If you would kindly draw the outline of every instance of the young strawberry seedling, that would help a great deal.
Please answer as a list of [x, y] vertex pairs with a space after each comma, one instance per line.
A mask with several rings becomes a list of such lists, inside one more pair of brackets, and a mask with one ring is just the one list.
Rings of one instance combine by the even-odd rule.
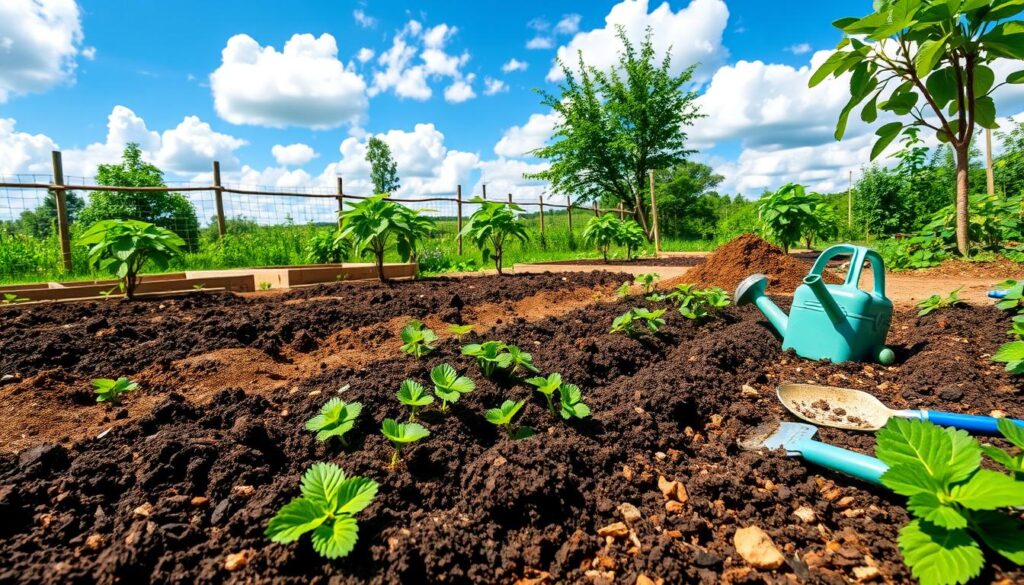
[[656, 333], [665, 325], [665, 320], [661, 318], [665, 312], [664, 308], [652, 311], [645, 308], [633, 308], [622, 315], [614, 319], [610, 332], [611, 333], [623, 332], [630, 336], [635, 336], [650, 332], [651, 334]]
[[945, 298], [938, 294], [934, 294], [916, 305], [919, 310], [917, 316], [924, 316], [934, 311], [963, 304], [963, 301], [959, 298], [959, 294], [963, 287], [962, 286], [950, 292]]
[[461, 343], [464, 336], [469, 334], [474, 329], [475, 325], [471, 324], [462, 325], [450, 324], [449, 323], [448, 328], [449, 333], [454, 336], [459, 343]]
[[510, 438], [514, 440], [530, 437], [534, 434], [534, 430], [527, 426], [513, 427], [512, 420], [521, 409], [526, 401], [519, 401], [505, 400], [501, 406], [497, 408], [489, 409], [485, 412], [485, 417], [488, 422], [504, 428]]
[[497, 368], [506, 369], [513, 363], [513, 356], [509, 353], [507, 345], [500, 341], [488, 341], [481, 344], [473, 344], [467, 345], [462, 348], [462, 354], [476, 358], [479, 366], [484, 376], [490, 378], [494, 373]]
[[440, 364], [431, 370], [430, 376], [434, 386], [434, 393], [442, 402], [441, 410], [445, 411], [449, 403], [456, 403], [462, 394], [468, 394], [476, 388], [473, 380], [464, 376], [459, 376], [455, 368], [447, 364]]
[[316, 432], [316, 440], [323, 442], [333, 437], [337, 437], [343, 445], [348, 446], [348, 439], [344, 435], [354, 427], [355, 421], [361, 412], [362, 406], [360, 402], [346, 403], [338, 398], [333, 398], [322, 406], [318, 414], [308, 420], [305, 426], [307, 430]]
[[701, 289], [691, 284], [680, 284], [671, 292], [664, 296], [664, 300], [670, 301], [676, 305], [681, 315], [688, 319], [697, 320], [710, 316], [730, 304], [730, 299], [725, 291], [717, 287]]
[[628, 296], [632, 285], [629, 281], [625, 281], [616, 289], [615, 294], [620, 297], [624, 298]]
[[409, 421], [415, 421], [418, 408], [434, 403], [433, 397], [427, 394], [423, 386], [414, 380], [407, 379], [403, 381], [397, 394], [399, 401], [403, 404], [410, 407], [410, 414]]
[[312, 531], [312, 542], [314, 550], [323, 557], [333, 559], [345, 556], [351, 552], [358, 539], [358, 528], [355, 516], [371, 504], [377, 493], [378, 483], [368, 478], [359, 476], [347, 477], [341, 468], [332, 463], [315, 463], [303, 475], [300, 487], [302, 495], [283, 506], [267, 525], [264, 535], [274, 542], [287, 544], [298, 540], [303, 534]]
[[660, 277], [657, 273], [652, 272], [650, 273], [641, 274], [635, 277], [634, 284], [642, 287], [645, 294], [649, 294], [653, 293], [656, 284]]
[[419, 320], [411, 320], [400, 332], [401, 339], [404, 343], [401, 347], [402, 351], [418, 359], [428, 354], [436, 348], [432, 345], [438, 338], [434, 331], [428, 328]]
[[420, 440], [430, 435], [430, 431], [417, 423], [399, 423], [393, 419], [388, 418], [383, 420], [382, 427], [382, 434], [393, 443], [394, 449], [389, 468], [394, 469], [400, 459], [401, 451], [403, 446]]
[[549, 411], [553, 414], [558, 414], [552, 399], [554, 392], [558, 390], [562, 384], [561, 374], [553, 373], [546, 377], [534, 377], [526, 379], [525, 382], [535, 387], [537, 391], [544, 395], [546, 400]]
[[138, 384], [125, 377], [120, 377], [116, 380], [103, 378], [91, 380], [91, 384], [97, 397], [97, 403], [108, 402], [114, 405], [120, 404], [120, 398], [122, 394], [134, 391], [138, 388]]
[[560, 413], [563, 419], [577, 418], [581, 419], [589, 416], [591, 412], [589, 408], [582, 400], [582, 393], [580, 389], [576, 384], [564, 383], [559, 386], [560, 406]]
[[538, 373], [539, 371], [533, 364], [531, 354], [523, 351], [514, 345], [508, 345], [507, 350], [511, 358], [511, 373], [515, 374], [520, 367], [533, 373]]

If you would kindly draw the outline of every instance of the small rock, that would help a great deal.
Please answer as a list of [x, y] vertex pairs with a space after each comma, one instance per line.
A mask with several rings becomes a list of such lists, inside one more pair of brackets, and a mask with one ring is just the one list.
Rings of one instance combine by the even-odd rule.
[[622, 474], [624, 478], [628, 481], [632, 481], [634, 476], [634, 472], [632, 468], [628, 465], [624, 465], [622, 469]]
[[744, 384], [741, 389], [741, 395], [745, 397], [755, 397], [759, 396], [759, 392], [754, 388], [750, 385]]
[[224, 567], [227, 571], [232, 572], [244, 568], [249, 560], [249, 551], [245, 550], [237, 553], [228, 554], [225, 559], [224, 563]]
[[615, 578], [615, 573], [612, 571], [600, 571], [592, 569], [587, 571], [583, 574], [595, 585], [613, 585]]
[[663, 476], [659, 476], [658, 483], [658, 488], [666, 499], [674, 500], [680, 503], [686, 503], [688, 500], [688, 494], [684, 485], [678, 481], [669, 481]]
[[195, 507], [203, 506], [207, 504], [209, 500], [207, 497], [201, 496], [197, 496], [190, 499], [190, 504]]
[[85, 548], [89, 550], [95, 551], [101, 549], [104, 544], [104, 539], [103, 535], [97, 533], [93, 533], [88, 536], [85, 541]]
[[666, 453], [660, 451], [655, 453], [655, 458], [659, 460], [660, 461], [666, 459], [667, 456]]
[[750, 565], [758, 569], [777, 569], [784, 563], [785, 559], [768, 534], [756, 526], [750, 526], [737, 530], [734, 536], [733, 543], [739, 555]]
[[855, 503], [855, 498], [852, 496], [844, 496], [837, 501], [836, 504], [839, 508], [848, 508]]
[[723, 419], [722, 415], [718, 414], [711, 414], [711, 420], [706, 426], [707, 429], [715, 429], [720, 428]]
[[603, 537], [622, 538], [626, 537], [629, 533], [629, 529], [624, 522], [616, 522], [598, 529], [598, 535]]
[[310, 391], [308, 394], [309, 397], [315, 397], [320, 395], [322, 391], [318, 390], [312, 390], [314, 391]]
[[1008, 415], [1005, 411], [998, 409], [997, 409], [990, 411], [989, 416], [995, 418], [1004, 418]]
[[137, 507], [133, 510], [133, 514], [137, 516], [146, 517], [150, 516], [152, 512], [153, 506], [147, 502]]
[[661, 585], [665, 582], [662, 578], [652, 579], [641, 573], [637, 577], [635, 585]]
[[624, 521], [627, 525], [631, 526], [642, 519], [642, 515], [637, 507], [630, 503], [621, 503], [618, 510], [622, 516]]
[[237, 485], [232, 487], [231, 494], [243, 497], [248, 497], [254, 494], [255, 490], [253, 486], [249, 485]]
[[794, 510], [793, 514], [797, 517], [804, 522], [809, 524], [814, 522], [816, 520], [816, 516], [814, 510], [807, 506], [802, 506]]
[[499, 467], [507, 463], [507, 459], [500, 455], [498, 455], [492, 462], [492, 466], [495, 467]]
[[685, 507], [682, 503], [675, 500], [668, 500], [665, 504], [666, 511], [672, 514], [677, 514], [682, 513]]
[[871, 566], [859, 566], [852, 569], [854, 576], [858, 582], [863, 582], [874, 581], [880, 577], [880, 573], [877, 567]]

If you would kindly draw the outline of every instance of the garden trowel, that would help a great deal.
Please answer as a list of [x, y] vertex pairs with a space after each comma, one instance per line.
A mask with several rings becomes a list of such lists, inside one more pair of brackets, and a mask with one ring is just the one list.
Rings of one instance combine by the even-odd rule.
[[784, 448], [789, 456], [800, 456], [813, 463], [876, 484], [880, 484], [880, 477], [889, 467], [879, 459], [812, 439], [818, 430], [816, 426], [804, 423], [782, 422], [780, 423], [767, 423], [758, 427], [749, 435], [739, 442], [740, 447], [749, 450], [758, 450], [764, 447], [771, 450]]

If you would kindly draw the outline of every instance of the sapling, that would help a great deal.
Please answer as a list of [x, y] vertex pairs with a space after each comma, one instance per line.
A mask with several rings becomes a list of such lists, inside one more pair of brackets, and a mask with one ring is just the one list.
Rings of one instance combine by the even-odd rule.
[[[929, 422], [892, 417], [876, 438], [876, 456], [890, 467], [881, 477], [881, 483], [898, 494], [909, 497], [907, 507], [914, 519], [900, 530], [898, 544], [904, 560], [915, 577], [924, 585], [963, 583], [978, 575], [986, 564], [981, 544], [1018, 565], [1024, 564], [1024, 525], [1015, 513], [1003, 513], [1000, 509], [1024, 506], [1024, 481], [1017, 477], [981, 468], [982, 451], [1015, 474], [1019, 472], [1021, 460], [994, 448], [983, 448], [966, 431], [939, 427]], [[1024, 430], [1009, 421], [999, 421], [999, 428], [1010, 442], [1024, 448]]]
[[580, 389], [576, 384], [564, 383], [559, 387], [560, 405], [560, 413], [563, 419], [580, 418], [584, 418], [590, 415], [590, 409], [582, 400], [582, 393]]
[[664, 296], [664, 300], [670, 301], [676, 305], [681, 315], [692, 320], [697, 320], [709, 316], [730, 304], [730, 299], [725, 291], [717, 287], [701, 289], [691, 284], [680, 284], [671, 292]]
[[192, 286], [193, 290], [197, 291], [201, 291], [205, 289], [205, 283], [197, 283]]
[[521, 349], [514, 345], [508, 345], [507, 350], [512, 359], [511, 364], [511, 373], [515, 374], [520, 367], [534, 373], [539, 373], [539, 370], [534, 366], [531, 354], [521, 350]]
[[400, 402], [405, 405], [410, 407], [410, 414], [409, 421], [415, 421], [417, 410], [422, 407], [429, 405], [434, 401], [433, 397], [427, 394], [423, 386], [414, 380], [406, 379], [401, 384], [397, 396]]
[[461, 344], [462, 337], [470, 333], [476, 325], [470, 324], [462, 325], [450, 324], [449, 323], [448, 328], [449, 333], [456, 337], [456, 340]]
[[560, 373], [553, 373], [545, 377], [534, 377], [526, 379], [525, 382], [535, 387], [536, 391], [540, 392], [545, 397], [549, 411], [553, 414], [557, 414], [558, 412], [555, 407], [552, 399], [554, 392], [558, 390], [562, 384], [562, 379]]
[[482, 372], [485, 376], [489, 378], [493, 375], [496, 368], [506, 369], [512, 364], [513, 356], [508, 352], [508, 347], [504, 342], [498, 341], [488, 341], [481, 344], [472, 344], [464, 346], [461, 353], [468, 356], [475, 357]]
[[348, 440], [344, 435], [354, 427], [355, 421], [361, 412], [362, 406], [360, 402], [347, 403], [338, 398], [333, 398], [322, 406], [318, 414], [308, 420], [305, 426], [307, 430], [316, 432], [316, 440], [323, 442], [333, 437], [337, 437], [343, 445], [348, 445]]
[[441, 411], [447, 410], [447, 404], [457, 402], [462, 394], [468, 394], [476, 388], [473, 380], [464, 376], [459, 376], [455, 368], [447, 364], [440, 364], [432, 369], [430, 374], [434, 387], [434, 393], [442, 402]]
[[501, 406], [497, 408], [488, 409], [485, 413], [485, 417], [487, 421], [500, 427], [503, 427], [511, 439], [522, 439], [534, 435], [533, 429], [527, 426], [513, 427], [512, 420], [521, 409], [526, 401], [519, 401], [505, 400]]
[[269, 282], [264, 281], [259, 283], [258, 288], [259, 290], [264, 291], [270, 290], [272, 288], [272, 284]]
[[640, 335], [647, 332], [656, 333], [665, 325], [665, 320], [661, 318], [665, 312], [664, 308], [652, 311], [645, 308], [633, 308], [622, 315], [614, 319], [610, 332], [612, 333], [623, 332], [630, 336]]
[[649, 294], [653, 292], [656, 284], [660, 277], [656, 272], [652, 272], [650, 273], [640, 274], [635, 279], [634, 284], [642, 286], [645, 294]]
[[394, 451], [391, 459], [390, 466], [393, 470], [396, 467], [401, 455], [401, 450], [404, 445], [418, 441], [430, 435], [430, 432], [420, 424], [412, 422], [406, 423], [398, 423], [395, 419], [386, 418], [382, 424], [382, 434], [394, 444]]
[[432, 344], [438, 339], [434, 331], [428, 328], [420, 321], [413, 319], [400, 331], [400, 337], [404, 343], [401, 347], [402, 351], [418, 359], [428, 354], [435, 349]]
[[138, 384], [125, 377], [120, 377], [116, 380], [103, 378], [91, 380], [91, 384], [97, 397], [96, 402], [108, 402], [115, 405], [120, 404], [120, 398], [122, 394], [129, 392], [134, 391], [138, 388]]
[[934, 311], [963, 304], [963, 301], [959, 298], [959, 294], [963, 287], [962, 286], [950, 292], [945, 298], [938, 294], [934, 294], [920, 302], [916, 305], [919, 310], [917, 316], [924, 316]]
[[303, 534], [312, 531], [312, 542], [314, 550], [323, 557], [333, 559], [345, 556], [351, 552], [358, 539], [358, 529], [355, 516], [371, 504], [377, 493], [378, 483], [368, 478], [359, 476], [347, 477], [341, 468], [334, 463], [314, 463], [303, 475], [300, 487], [302, 495], [283, 506], [267, 525], [265, 535], [273, 542], [290, 543], [299, 539]]

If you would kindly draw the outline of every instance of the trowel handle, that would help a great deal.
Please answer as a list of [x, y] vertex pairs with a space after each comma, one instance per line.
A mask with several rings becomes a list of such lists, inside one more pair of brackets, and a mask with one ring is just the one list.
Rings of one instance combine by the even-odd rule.
[[857, 478], [876, 484], [880, 484], [880, 477], [888, 469], [887, 465], [880, 460], [857, 452], [817, 441], [806, 439], [787, 449], [799, 451], [803, 458], [822, 467], [838, 471]]
[[[993, 434], [999, 434], [997, 423], [998, 419], [989, 416], [975, 415], [970, 415], [928, 410], [921, 410], [921, 418], [941, 426], [952, 427], [976, 433]], [[1019, 426], [1024, 427], [1024, 420], [1008, 419]]]

